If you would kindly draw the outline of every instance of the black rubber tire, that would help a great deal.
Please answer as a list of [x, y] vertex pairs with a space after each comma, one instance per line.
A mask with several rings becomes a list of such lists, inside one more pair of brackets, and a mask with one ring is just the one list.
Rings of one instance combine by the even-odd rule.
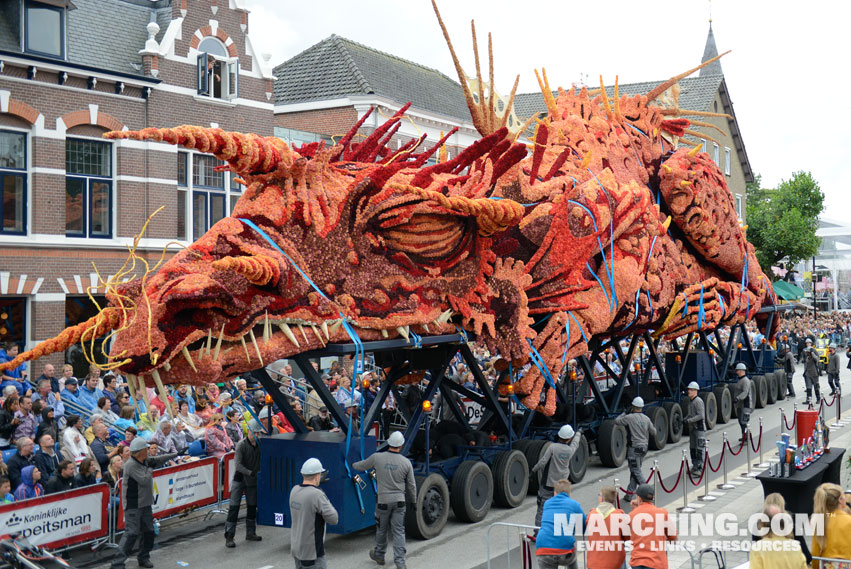
[[725, 424], [729, 422], [731, 418], [733, 406], [731, 393], [727, 385], [722, 384], [713, 387], [713, 392], [715, 396], [717, 407], [717, 423], [721, 424]]
[[491, 470], [485, 462], [477, 460], [469, 460], [461, 462], [452, 478], [450, 487], [449, 500], [453, 512], [460, 521], [473, 523], [481, 521], [489, 511], [493, 500], [494, 488], [494, 482]]
[[668, 416], [668, 440], [670, 444], [675, 444], [681, 439], [683, 432], [683, 411], [681, 405], [675, 402], [668, 402], [663, 404], [663, 406]]
[[664, 449], [667, 443], [668, 435], [668, 422], [667, 415], [663, 407], [659, 406], [644, 407], [644, 412], [650, 419], [656, 430], [656, 436], [649, 435], [649, 450], [660, 450]]
[[598, 455], [603, 465], [607, 467], [620, 467], [625, 460], [627, 449], [627, 434], [625, 428], [621, 425], [617, 425], [613, 419], [609, 419], [603, 421], [598, 429], [596, 445]]
[[765, 376], [756, 376], [753, 380], [755, 383], [754, 387], [756, 395], [755, 408], [765, 408], [767, 400], [768, 383]]
[[582, 481], [586, 473], [588, 463], [590, 456], [590, 452], [589, 445], [585, 436], [581, 435], [580, 443], [570, 462], [569, 481], [575, 484]]
[[717, 401], [714, 393], [706, 391], [701, 391], [698, 396], [703, 400], [706, 421], [706, 426], [707, 430], [713, 430], [717, 422], [718, 411], [717, 406]]
[[448, 518], [450, 506], [450, 494], [445, 478], [437, 473], [432, 473], [427, 476], [416, 476], [417, 496], [417, 502], [406, 509], [406, 529], [408, 534], [417, 538], [426, 540], [431, 539], [439, 535], [446, 524]]
[[521, 505], [527, 495], [529, 479], [529, 468], [524, 453], [518, 450], [512, 450], [499, 453], [493, 463], [492, 468], [494, 483], [494, 503], [501, 507], [515, 508]]
[[765, 376], [767, 383], [767, 396], [766, 401], [767, 405], [773, 405], [777, 400], [777, 391], [778, 387], [775, 374], [773, 372]]
[[778, 387], [777, 394], [777, 401], [783, 401], [786, 399], [787, 391], [786, 373], [782, 370], [778, 370], [774, 372], [777, 378], [777, 383]]
[[528, 490], [528, 495], [536, 495], [540, 487], [539, 480], [540, 472], [536, 473], [532, 472], [532, 469], [538, 461], [542, 454], [552, 442], [545, 440], [530, 440], [529, 443], [523, 451], [526, 457], [530, 472]]

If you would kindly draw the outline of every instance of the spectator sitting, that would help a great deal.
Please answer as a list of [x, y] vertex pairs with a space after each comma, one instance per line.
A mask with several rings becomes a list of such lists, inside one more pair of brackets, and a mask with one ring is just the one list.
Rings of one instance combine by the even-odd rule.
[[24, 437], [16, 441], [17, 453], [9, 459], [7, 464], [8, 472], [12, 487], [16, 488], [22, 483], [22, 473], [26, 466], [35, 466], [34, 453], [34, 444], [32, 439]]
[[[824, 535], [814, 535], [812, 543], [812, 556], [839, 559], [851, 559], [851, 516], [845, 510], [846, 498], [840, 486], [830, 483], [823, 483], [817, 489], [814, 496], [814, 516], [820, 514], [824, 516]], [[819, 562], [814, 558], [812, 562], [813, 569], [819, 569]]]
[[[581, 531], [585, 524], [585, 515], [579, 503], [570, 497], [571, 485], [568, 480], [563, 479], [556, 482], [554, 486], [554, 496], [545, 502], [540, 529], [537, 536], [536, 560], [539, 569], [556, 569], [560, 566], [566, 566], [570, 569], [577, 569], [574, 532]], [[555, 517], [567, 515], [568, 525], [574, 531], [561, 531], [556, 533]], [[582, 526], [574, 529], [574, 524], [581, 522]]]
[[36, 431], [36, 440], [40, 440], [44, 434], [50, 434], [55, 441], [58, 440], [59, 426], [55, 418], [53, 409], [49, 407], [45, 407], [41, 412], [42, 420]]
[[214, 383], [208, 383], [205, 388], [207, 396], [209, 402], [217, 402], [221, 394], [218, 385]]
[[232, 442], [236, 445], [243, 437], [243, 432], [241, 426], [242, 415], [235, 409], [231, 409], [227, 411], [226, 416], [227, 421], [225, 425], [225, 429]]
[[75, 477], [75, 466], [73, 462], [68, 460], [64, 460], [59, 463], [56, 473], [45, 483], [45, 493], [51, 494], [74, 489], [77, 487]]
[[203, 439], [205, 430], [203, 420], [194, 413], [190, 411], [190, 406], [187, 400], [178, 400], [178, 411], [176, 421], [184, 425], [188, 433], [192, 436], [193, 440]]
[[[587, 569], [619, 569], [623, 566], [625, 559], [625, 549], [623, 545], [627, 538], [623, 534], [622, 530], [625, 513], [614, 505], [617, 499], [617, 489], [613, 486], [605, 486], [601, 489], [598, 505], [590, 510], [587, 518], [588, 524], [585, 536], [588, 545], [586, 563]], [[594, 530], [599, 528], [599, 533]]]
[[[117, 380], [115, 376], [112, 372], [108, 372], [103, 379], [104, 387], [102, 391], [103, 396], [109, 401], [109, 406], [111, 413], [117, 417], [119, 414], [121, 408], [117, 398], [118, 394], [116, 390]], [[104, 411], [99, 401], [98, 402], [98, 406], [104, 413], [105, 417], [110, 418]]]
[[175, 443], [172, 431], [172, 425], [168, 418], [163, 418], [159, 424], [156, 433], [150, 438], [149, 443], [157, 445], [160, 453], [175, 454], [180, 452]]
[[314, 431], [331, 431], [334, 427], [333, 423], [328, 412], [327, 407], [323, 406], [319, 408], [318, 414], [313, 416], [308, 422], [308, 426]]
[[15, 431], [20, 421], [15, 415], [19, 409], [19, 399], [17, 396], [17, 392], [13, 386], [12, 388], [15, 392], [14, 396], [7, 396], [3, 403], [2, 410], [0, 410], [0, 450], [6, 450], [10, 449], [15, 437], [14, 436]]
[[[770, 506], [775, 506], [782, 512], [786, 512], [785, 500], [780, 493], [775, 492], [766, 496], [764, 502], [764, 508], [768, 508]], [[799, 534], [794, 537], [800, 546], [800, 550], [805, 555], [807, 565], [811, 563], [812, 559], [806, 537], [805, 535]], [[756, 535], [752, 535], [752, 540], [757, 541], [760, 537]]]
[[56, 473], [60, 460], [55, 449], [55, 442], [51, 434], [45, 433], [38, 439], [40, 450], [34, 457], [34, 463], [39, 469], [44, 480], [48, 480]]
[[6, 477], [0, 477], [0, 504], [4, 504], [13, 503], [15, 500], [14, 496], [11, 492], [11, 485], [10, 480]]
[[36, 498], [44, 495], [44, 490], [42, 486], [39, 482], [41, 478], [41, 474], [37, 467], [33, 465], [28, 465], [21, 472], [21, 481], [14, 493], [15, 501], [20, 501], [32, 498]]
[[108, 398], [106, 397], [101, 397], [98, 401], [97, 405], [99, 412], [104, 418], [108, 422], [112, 424], [119, 420], [120, 416], [112, 411], [112, 407]]
[[102, 391], [97, 387], [100, 377], [93, 372], [90, 372], [83, 385], [79, 386], [77, 397], [81, 405], [91, 412], [96, 409], [97, 403], [98, 401], [103, 395]]
[[78, 380], [73, 377], [65, 379], [64, 388], [60, 394], [63, 400], [64, 401], [74, 403], [78, 405], [80, 404], [78, 392], [79, 391]]
[[78, 488], [93, 485], [98, 483], [100, 478], [100, 473], [98, 470], [96, 461], [90, 458], [86, 458], [80, 463], [79, 472], [75, 478], [75, 483]]
[[70, 415], [67, 421], [67, 425], [62, 435], [62, 442], [61, 447], [63, 456], [77, 464], [89, 456], [91, 452], [84, 436], [80, 431], [83, 425], [82, 418], [78, 415]]
[[55, 369], [53, 365], [49, 363], [43, 364], [43, 366], [41, 375], [35, 380], [35, 384], [39, 387], [43, 380], [47, 380], [50, 386], [49, 391], [58, 394], [60, 390], [59, 380], [55, 376]]
[[[7, 386], [12, 384], [17, 390], [20, 397], [30, 392], [31, 395], [32, 388], [26, 380], [27, 374], [25, 362], [13, 369], [10, 369], [0, 372], [0, 392]], [[13, 361], [18, 355], [19, 351], [19, 346], [14, 341], [6, 344], [5, 349], [0, 348], [0, 363], [5, 363]]]
[[87, 442], [90, 446], [95, 437], [94, 431], [94, 427], [99, 424], [106, 426], [105, 425], [103, 415], [98, 412], [92, 413], [89, 418], [89, 427], [85, 429], [84, 434]]
[[112, 457], [117, 455], [120, 451], [119, 447], [111, 445], [108, 439], [108, 429], [103, 422], [98, 422], [93, 427], [94, 438], [91, 443], [90, 448], [99, 466], [99, 470], [102, 472], [106, 470]]
[[137, 436], [138, 432], [136, 428], [132, 426], [125, 427], [124, 439], [117, 444], [121, 447], [129, 446], [133, 439]]
[[209, 423], [213, 413], [206, 400], [202, 399], [197, 401], [195, 414], [200, 418], [205, 425]]
[[60, 377], [58, 381], [59, 387], [59, 393], [61, 394], [65, 388], [67, 383], [68, 379], [73, 379], [79, 384], [79, 380], [74, 376], [73, 366], [69, 364], [64, 364], [62, 368], [62, 377]]
[[[156, 432], [161, 417], [159, 408], [152, 405], [147, 412], [142, 414], [140, 419], [135, 426], [141, 431], [147, 431], [152, 434]], [[145, 437], [142, 434], [143, 438], [149, 439], [151, 436]]]
[[234, 448], [233, 443], [221, 424], [223, 417], [221, 414], [213, 414], [205, 432], [206, 454], [214, 457], [220, 459]]
[[34, 438], [37, 425], [35, 418], [32, 412], [32, 401], [31, 396], [25, 395], [19, 399], [19, 409], [15, 414], [15, 418], [19, 420], [15, 431], [14, 438], [16, 439], [24, 437], [30, 438]]
[[64, 420], [65, 412], [65, 408], [61, 399], [61, 395], [57, 392], [55, 393], [51, 391], [51, 383], [50, 379], [41, 379], [37, 385], [37, 392], [33, 394], [32, 399], [34, 403], [41, 400], [45, 406], [53, 408], [55, 418], [60, 421]]
[[108, 468], [103, 473], [102, 481], [108, 484], [111, 488], [115, 487], [118, 481], [122, 476], [124, 462], [120, 455], [115, 455], [110, 460]]
[[135, 424], [136, 426], [135, 415], [135, 408], [129, 404], [122, 407], [122, 409], [119, 418], [114, 425], [117, 429], [122, 429], [126, 432], [127, 428], [133, 427], [136, 432]]
[[[793, 525], [792, 518], [776, 505], [770, 505], [765, 508], [763, 512], [767, 519], [759, 522], [757, 528], [760, 532], [766, 532], [763, 538], [752, 545], [749, 560], [751, 569], [806, 569], [807, 565], [805, 557], [801, 550], [799, 545], [790, 535]], [[789, 528], [786, 533], [776, 534], [771, 530], [771, 522], [780, 516], [788, 516]], [[779, 523], [774, 523], [778, 528], [783, 526]]]
[[668, 510], [654, 506], [654, 500], [655, 496], [653, 486], [641, 483], [636, 489], [630, 514], [630, 531], [633, 547], [630, 557], [630, 566], [634, 568], [663, 569], [668, 569], [668, 561], [665, 541], [676, 541], [676, 535], [672, 528], [668, 526], [657, 528], [659, 522], [668, 522]]
[[195, 412], [195, 401], [193, 395], [190, 390], [189, 386], [182, 384], [178, 386], [176, 391], [174, 395], [174, 399], [179, 405], [181, 401], [186, 401], [188, 405], [190, 414]]

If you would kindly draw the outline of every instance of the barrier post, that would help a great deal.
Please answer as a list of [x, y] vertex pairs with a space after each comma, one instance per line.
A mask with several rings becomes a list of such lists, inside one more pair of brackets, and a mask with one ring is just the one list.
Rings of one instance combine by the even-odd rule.
[[752, 478], [753, 476], [751, 472], [751, 447], [750, 443], [751, 439], [751, 434], [749, 426], [746, 426], [745, 435], [743, 438], [744, 440], [744, 444], [746, 447], [746, 468], [745, 472], [740, 476], [743, 478]]
[[[707, 437], [704, 441], [704, 495], [698, 498], [700, 501], [707, 502], [714, 501], [718, 498], [710, 494], [709, 487], [709, 475], [711, 471], [710, 467], [709, 446], [709, 440]], [[722, 448], [722, 454], [723, 452], [723, 446]]]
[[[688, 505], [688, 500], [687, 496], [688, 492], [688, 482], [689, 478], [687, 476], [683, 476], [682, 482], [683, 490], [683, 505], [677, 509], [678, 512], [683, 513], [694, 513], [696, 509]], [[681, 471], [686, 468], [687, 464], [686, 457], [686, 451], [687, 450], [683, 449], [682, 454]]]
[[614, 478], [614, 486], [616, 490], [616, 507], [620, 509], [620, 491], [619, 480], [618, 478]]
[[836, 396], [836, 420], [830, 427], [841, 427], [845, 425], [841, 421], [841, 391], [837, 391]]
[[781, 435], [784, 433], [785, 423], [785, 415], [783, 407], [779, 408], [780, 418], [780, 423], [779, 432]]
[[768, 468], [769, 464], [763, 460], [763, 448], [762, 444], [763, 428], [763, 419], [761, 416], [759, 419], [760, 430], [759, 431], [759, 445], [758, 450], [759, 458], [759, 462], [753, 465], [756, 468], [761, 468], [763, 469]]
[[658, 480], [659, 478], [658, 459], [654, 459], [653, 470], [654, 475], [653, 479], [654, 487], [654, 497], [658, 495]]
[[798, 435], [797, 413], [797, 403], [793, 403], [793, 417], [795, 433], [795, 437], [794, 440], [797, 445]]
[[723, 431], [722, 436], [722, 455], [723, 477], [723, 483], [717, 485], [717, 488], [723, 490], [730, 490], [736, 487], [728, 482], [727, 461], [727, 450], [728, 444], [727, 437], [727, 433]]

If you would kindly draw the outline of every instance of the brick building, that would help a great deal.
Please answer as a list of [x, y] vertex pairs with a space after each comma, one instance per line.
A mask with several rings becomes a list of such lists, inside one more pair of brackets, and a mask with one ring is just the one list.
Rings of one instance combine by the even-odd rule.
[[[100, 137], [106, 131], [191, 124], [272, 135], [272, 71], [251, 45], [247, 14], [238, 0], [1, 0], [0, 5], [0, 194], [0, 342], [14, 341], [29, 347], [94, 314], [88, 291], [101, 302], [104, 289], [96, 273], [105, 278], [115, 274], [128, 257], [127, 247], [152, 212], [164, 206], [150, 223], [138, 253], [156, 263], [169, 242], [188, 243], [229, 212], [241, 191], [228, 175], [212, 171], [219, 161], [163, 144], [125, 140], [108, 142]], [[77, 349], [66, 355], [80, 374], [87, 364]], [[50, 359], [61, 364], [61, 354]]]

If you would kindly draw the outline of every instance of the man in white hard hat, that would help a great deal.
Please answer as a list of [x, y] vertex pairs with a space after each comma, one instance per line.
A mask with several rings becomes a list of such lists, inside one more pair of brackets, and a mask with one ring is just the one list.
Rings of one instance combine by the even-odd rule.
[[632, 401], [630, 409], [615, 419], [615, 423], [625, 427], [627, 435], [627, 457], [630, 476], [630, 481], [626, 491], [627, 500], [631, 500], [635, 489], [640, 485], [645, 483], [646, 479], [642, 472], [642, 461], [648, 450], [649, 436], [656, 436], [656, 429], [649, 417], [643, 413], [644, 402], [641, 397], [635, 397]]
[[541, 455], [538, 461], [532, 468], [532, 473], [540, 473], [540, 482], [537, 497], [537, 507], [534, 525], [540, 527], [545, 502], [554, 496], [554, 488], [557, 481], [569, 478], [571, 461], [581, 442], [581, 431], [577, 434], [571, 425], [565, 424], [559, 429], [556, 442], [549, 445]]
[[242, 496], [245, 495], [247, 505], [245, 522], [246, 526], [246, 541], [262, 541], [261, 537], [256, 534], [257, 498], [257, 478], [260, 467], [260, 449], [257, 439], [264, 431], [263, 427], [256, 419], [252, 419], [248, 422], [247, 435], [236, 446], [234, 461], [234, 467], [235, 471], [231, 488], [229, 506], [225, 528], [225, 546], [229, 548], [235, 547], [234, 539]]
[[125, 530], [111, 565], [111, 569], [124, 569], [126, 561], [137, 540], [141, 539], [138, 560], [139, 567], [150, 568], [155, 567], [149, 558], [154, 545], [155, 535], [152, 509], [153, 501], [153, 470], [160, 467], [178, 454], [174, 453], [164, 454], [148, 458], [148, 443], [141, 437], [137, 437], [129, 444], [131, 457], [124, 466], [121, 497], [125, 520]]
[[839, 357], [836, 352], [837, 350], [837, 344], [832, 342], [829, 346], [828, 360], [827, 365], [827, 371], [828, 381], [831, 388], [831, 392], [830, 395], [834, 395], [840, 392], [839, 373], [840, 372]]
[[703, 469], [704, 457], [704, 446], [706, 425], [705, 416], [705, 408], [703, 400], [698, 396], [699, 392], [699, 384], [693, 380], [687, 387], [687, 394], [690, 401], [688, 408], [688, 413], [684, 420], [689, 427], [689, 440], [690, 454], [692, 462], [692, 476], [699, 476]]
[[308, 458], [301, 468], [303, 483], [293, 488], [290, 494], [289, 501], [291, 520], [291, 547], [296, 569], [327, 569], [324, 544], [326, 524], [334, 525], [338, 523], [338, 513], [322, 490], [318, 486], [325, 469], [317, 458]]
[[739, 378], [737, 385], [737, 417], [742, 433], [742, 440], [745, 439], [749, 421], [755, 399], [753, 382], [747, 377], [747, 366], [740, 362], [735, 366], [736, 374]]
[[406, 501], [412, 503], [416, 502], [416, 486], [412, 464], [401, 452], [406, 440], [400, 431], [391, 434], [387, 442], [390, 450], [375, 453], [364, 460], [356, 462], [351, 466], [356, 470], [364, 472], [374, 469], [377, 482], [377, 500], [375, 513], [376, 525], [375, 547], [369, 551], [369, 557], [379, 565], [384, 565], [388, 538], [388, 530], [392, 531], [394, 563], [398, 569], [405, 569], [406, 565], [405, 519]]

